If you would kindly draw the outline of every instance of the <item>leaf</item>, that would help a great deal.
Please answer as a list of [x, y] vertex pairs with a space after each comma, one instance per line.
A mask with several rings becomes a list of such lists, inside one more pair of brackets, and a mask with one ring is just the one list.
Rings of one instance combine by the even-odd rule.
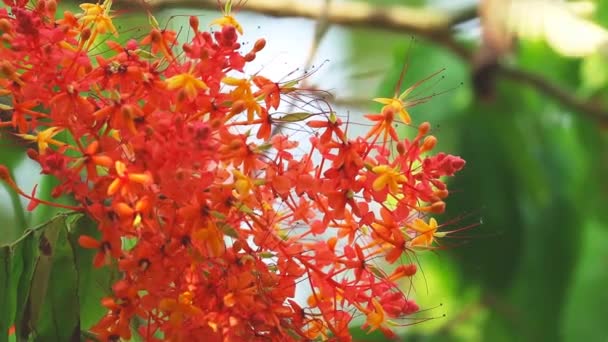
[[11, 317], [12, 315], [10, 303], [12, 293], [10, 292], [10, 288], [12, 269], [11, 251], [9, 246], [2, 246], [0, 249], [0, 323], [0, 342], [8, 341], [8, 331], [12, 321]]
[[314, 115], [314, 114], [303, 112], [293, 112], [295, 113], [290, 113], [276, 119], [272, 120], [276, 122], [281, 122], [290, 123], [297, 122], [305, 120]]
[[36, 230], [28, 229], [24, 234], [13, 246], [13, 267], [11, 271], [12, 281], [12, 286], [9, 292], [15, 299], [15, 304], [14, 315], [11, 319], [16, 329], [15, 335], [20, 337], [22, 328], [19, 323], [24, 315], [26, 304], [39, 250], [36, 247], [36, 242], [41, 232]]
[[[45, 233], [48, 231], [51, 249], [47, 251], [41, 250], [41, 258], [45, 257], [50, 251], [51, 263], [46, 292], [46, 296], [41, 303], [41, 314], [35, 322], [34, 335], [35, 340], [46, 341], [80, 341], [80, 312], [78, 286], [78, 276], [72, 247], [68, 240], [68, 233], [65, 219], [57, 222], [56, 227], [48, 227]], [[57, 228], [57, 234], [53, 245], [52, 235]], [[35, 272], [37, 272], [40, 261], [45, 259], [40, 259]], [[40, 239], [41, 244], [45, 243], [44, 239]]]
[[97, 229], [96, 223], [86, 216], [80, 216], [68, 225], [69, 229], [69, 242], [73, 250], [75, 263], [78, 276], [78, 295], [80, 299], [80, 324], [83, 329], [88, 329], [102, 318], [107, 310], [100, 304], [102, 298], [110, 294], [113, 281], [116, 277], [116, 269], [108, 267], [96, 268], [93, 265], [93, 260], [97, 251], [93, 249], [84, 249], [78, 243], [78, 237], [82, 235], [87, 235], [96, 238], [101, 238], [101, 234]]
[[221, 222], [217, 224], [219, 228], [222, 232], [224, 234], [227, 236], [237, 239], [239, 238], [239, 234], [237, 230], [232, 226], [226, 223]]
[[608, 249], [606, 249], [606, 241], [608, 241], [608, 234], [602, 222], [589, 222], [585, 225], [583, 243], [583, 252], [577, 264], [577, 268], [571, 284], [567, 302], [562, 313], [562, 327], [563, 341], [600, 341], [608, 336], [608, 327], [605, 322], [608, 315], [608, 292], [604, 289], [608, 281], [608, 267], [605, 261], [608, 261]]
[[29, 287], [27, 299], [24, 314], [19, 324], [21, 328], [20, 337], [28, 338], [32, 332], [36, 330], [37, 321], [41, 314], [43, 309], [43, 305], [47, 294], [53, 261], [53, 256], [59, 234], [65, 223], [65, 216], [59, 216], [45, 225], [37, 241], [37, 256], [33, 275]]

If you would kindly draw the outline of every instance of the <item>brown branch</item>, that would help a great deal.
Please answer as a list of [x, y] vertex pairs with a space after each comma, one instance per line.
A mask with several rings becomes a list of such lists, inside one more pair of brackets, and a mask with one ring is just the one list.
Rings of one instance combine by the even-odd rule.
[[[453, 15], [446, 12], [409, 6], [375, 6], [361, 1], [338, 2], [332, 1], [326, 9], [325, 1], [315, 0], [309, 0], [305, 2], [290, 0], [248, 0], [237, 9], [279, 17], [299, 17], [317, 19], [326, 13], [332, 24], [348, 26], [375, 26], [399, 31], [408, 30], [415, 30], [434, 31], [438, 29], [444, 29], [464, 20], [471, 19], [472, 15], [471, 7]], [[171, 8], [196, 8], [218, 10], [218, 0], [147, 0], [145, 5], [153, 10], [161, 10]], [[143, 7], [136, 1], [118, 0], [116, 4], [123, 8], [129, 7], [136, 8]]]
[[533, 87], [539, 92], [557, 100], [564, 106], [574, 111], [579, 112], [601, 123], [608, 125], [608, 108], [599, 103], [582, 99], [574, 95], [573, 91], [569, 91], [553, 83], [542, 76], [510, 66], [499, 64], [496, 70], [496, 74], [508, 79]]
[[[411, 33], [422, 37], [449, 50], [470, 66], [473, 61], [473, 52], [455, 40], [452, 31], [454, 25], [476, 17], [476, 7], [471, 7], [452, 13], [432, 9], [404, 6], [375, 6], [359, 1], [340, 2], [332, 1], [327, 7], [323, 0], [310, 0], [305, 3], [292, 0], [248, 0], [242, 6], [241, 10], [279, 17], [300, 17], [314, 19], [325, 17], [329, 24], [356, 27], [364, 27]], [[608, 123], [608, 110], [600, 104], [583, 100], [574, 96], [572, 91], [567, 90], [536, 74], [505, 65], [499, 64], [494, 71], [496, 75], [531, 86], [540, 93], [553, 98], [569, 109], [579, 112], [604, 123]], [[168, 8], [191, 8], [218, 9], [217, 0], [148, 0], [146, 6], [154, 10], [160, 10]], [[142, 8], [135, 0], [117, 0], [117, 6], [124, 8]]]

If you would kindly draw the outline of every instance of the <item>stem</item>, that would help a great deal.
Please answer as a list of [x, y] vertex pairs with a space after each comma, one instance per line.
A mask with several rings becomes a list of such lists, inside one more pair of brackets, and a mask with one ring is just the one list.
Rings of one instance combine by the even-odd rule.
[[[11, 188], [5, 184], [5, 187], [9, 195], [15, 218], [19, 230], [14, 232], [18, 235], [25, 231], [27, 227], [27, 220], [23, 206], [21, 202], [19, 194]], [[15, 178], [13, 173], [11, 169], [10, 173], [11, 179], [15, 179]]]

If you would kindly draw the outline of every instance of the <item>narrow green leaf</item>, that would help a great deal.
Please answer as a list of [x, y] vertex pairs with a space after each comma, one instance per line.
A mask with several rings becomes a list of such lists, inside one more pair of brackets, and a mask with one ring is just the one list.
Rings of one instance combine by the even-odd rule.
[[219, 223], [218, 226], [221, 231], [226, 235], [233, 238], [238, 239], [239, 237], [239, 235], [236, 229], [230, 225], [225, 223]]
[[13, 244], [13, 268], [11, 272], [12, 279], [11, 296], [14, 296], [15, 302], [15, 315], [11, 320], [15, 325], [16, 330], [15, 334], [17, 337], [22, 336], [22, 326], [19, 324], [26, 310], [27, 299], [30, 291], [30, 287], [38, 255], [38, 249], [36, 245], [37, 239], [43, 231], [28, 229], [20, 239]]
[[0, 318], [0, 342], [8, 341], [8, 330], [12, 322], [9, 302], [12, 295], [10, 291], [11, 275], [11, 251], [9, 246], [2, 246], [0, 249]]
[[304, 112], [293, 112], [295, 113], [290, 113], [276, 119], [273, 119], [273, 121], [280, 122], [284, 122], [288, 123], [293, 122], [297, 122], [305, 120], [315, 114], [313, 114]]

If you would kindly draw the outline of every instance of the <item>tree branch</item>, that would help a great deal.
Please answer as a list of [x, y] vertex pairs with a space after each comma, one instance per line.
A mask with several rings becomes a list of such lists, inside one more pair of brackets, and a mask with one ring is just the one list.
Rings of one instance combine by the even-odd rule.
[[599, 103], [581, 99], [574, 95], [572, 91], [567, 90], [537, 74], [522, 70], [509, 66], [503, 64], [499, 64], [496, 70], [497, 75], [533, 87], [539, 92], [547, 96], [555, 99], [564, 106], [574, 111], [579, 112], [603, 124], [608, 125], [608, 108]]
[[[456, 41], [453, 35], [453, 26], [476, 17], [476, 7], [470, 7], [454, 13], [449, 13], [444, 11], [407, 6], [375, 6], [359, 1], [339, 2], [333, 1], [327, 6], [323, 0], [310, 0], [305, 3], [292, 0], [248, 0], [242, 6], [242, 10], [278, 17], [299, 17], [317, 19], [324, 16], [329, 24], [356, 27], [364, 27], [410, 33], [418, 35], [447, 49], [468, 64], [472, 64], [473, 52]], [[571, 110], [582, 113], [604, 123], [608, 123], [608, 110], [599, 104], [578, 98], [572, 92], [557, 85], [539, 75], [499, 63], [495, 71], [498, 76], [531, 86], [540, 93], [552, 98]], [[170, 8], [200, 8], [218, 10], [217, 0], [147, 0], [146, 5], [153, 10], [160, 10]], [[135, 1], [129, 0], [118, 0], [117, 5], [122, 8], [138, 8], [142, 6]]]
[[[332, 1], [326, 9], [325, 1], [315, 0], [309, 0], [305, 2], [290, 0], [248, 0], [237, 9], [279, 17], [299, 17], [317, 19], [326, 13], [332, 24], [348, 26], [373, 26], [400, 31], [408, 30], [423, 31], [433, 31], [446, 29], [457, 23], [471, 19], [474, 15], [474, 7], [452, 14], [446, 12], [409, 6], [376, 6], [363, 2], [358, 1], [338, 2]], [[171, 8], [196, 8], [218, 10], [219, 8], [217, 0], [147, 0], [145, 5], [153, 10], [161, 10]], [[118, 0], [117, 4], [121, 7], [142, 8], [138, 1]]]

